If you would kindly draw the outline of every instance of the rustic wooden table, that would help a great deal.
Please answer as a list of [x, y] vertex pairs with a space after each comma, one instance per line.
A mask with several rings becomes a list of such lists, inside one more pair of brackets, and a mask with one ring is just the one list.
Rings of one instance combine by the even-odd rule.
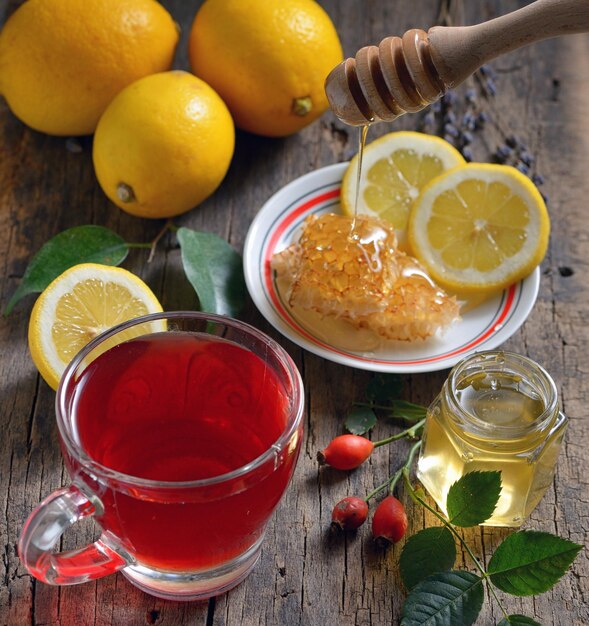
[[[27, 349], [27, 324], [34, 298], [29, 296], [10, 316], [0, 319], [0, 427], [3, 435], [0, 451], [1, 563], [0, 624], [13, 626], [38, 625], [84, 626], [91, 625], [293, 625], [316, 626], [397, 624], [404, 596], [398, 573], [399, 548], [377, 551], [366, 531], [350, 538], [332, 538], [328, 532], [331, 506], [344, 495], [365, 493], [385, 478], [407, 451], [403, 443], [378, 456], [367, 466], [352, 474], [318, 470], [315, 452], [343, 429], [343, 418], [370, 379], [372, 374], [331, 363], [300, 349], [273, 330], [250, 303], [243, 317], [279, 340], [294, 357], [303, 375], [307, 394], [306, 438], [293, 484], [271, 523], [260, 562], [249, 578], [233, 591], [206, 604], [167, 602], [143, 594], [118, 575], [75, 587], [55, 588], [36, 582], [19, 563], [15, 546], [24, 520], [42, 496], [68, 482], [60, 456], [53, 410], [54, 394], [36, 373]], [[477, 82], [458, 90], [458, 110], [465, 105], [465, 90], [473, 87], [490, 119], [483, 131], [475, 133], [472, 149], [476, 160], [487, 161], [510, 133], [523, 138], [536, 160], [533, 170], [542, 174], [552, 220], [552, 238], [542, 269], [539, 299], [527, 322], [504, 346], [545, 364], [555, 379], [570, 426], [552, 487], [532, 515], [526, 527], [550, 531], [584, 544], [589, 530], [589, 428], [587, 418], [589, 399], [589, 290], [587, 286], [589, 225], [587, 202], [589, 195], [589, 35], [576, 35], [540, 43], [494, 61], [496, 95], [483, 95]], [[90, 138], [67, 140], [33, 132], [14, 118], [3, 102], [0, 106], [0, 248], [3, 268], [0, 284], [2, 309], [16, 288], [30, 258], [50, 237], [69, 227], [91, 223], [109, 227], [129, 241], [151, 241], [163, 224], [127, 216], [108, 201], [94, 179]], [[263, 202], [284, 184], [318, 167], [349, 159], [356, 150], [356, 134], [328, 113], [297, 135], [277, 141], [238, 132], [236, 153], [226, 180], [210, 200], [177, 220], [178, 224], [217, 233], [241, 251], [248, 227]], [[320, 0], [338, 28], [347, 57], [360, 47], [412, 27], [429, 28], [446, 12], [456, 25], [483, 21], [527, 3], [514, 0], [462, 2], [455, 0]], [[572, 569], [552, 591], [534, 599], [504, 599], [511, 612], [533, 616], [544, 625], [584, 626], [589, 623], [589, 564], [584, 550]], [[181, 270], [179, 251], [172, 236], [163, 239], [151, 264], [145, 251], [133, 251], [123, 265], [141, 276], [153, 288], [167, 310], [196, 308], [197, 301]], [[448, 372], [403, 376], [405, 399], [429, 404]], [[176, 66], [186, 68], [186, 36], [200, 1], [163, 1], [184, 30]], [[478, 528], [464, 533], [477, 554], [487, 559], [506, 533], [496, 529]], [[419, 128], [421, 115], [374, 127], [371, 138], [392, 130]], [[64, 549], [85, 544], [96, 530], [84, 524], [64, 538]], [[409, 505], [411, 533], [435, 521], [432, 516]], [[477, 624], [495, 624], [502, 618], [496, 605], [487, 600]], [[3, 0], [0, 5], [2, 23], [20, 1]], [[385, 422], [375, 432], [376, 438], [394, 428]]]

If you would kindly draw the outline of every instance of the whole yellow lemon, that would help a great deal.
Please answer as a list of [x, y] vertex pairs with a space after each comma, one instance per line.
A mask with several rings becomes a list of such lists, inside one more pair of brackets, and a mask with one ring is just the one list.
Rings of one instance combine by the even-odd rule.
[[179, 35], [177, 26], [167, 11], [156, 0], [27, 0], [11, 15], [0, 34], [0, 91], [14, 114], [27, 125], [37, 130], [54, 135], [82, 135], [94, 132], [98, 119], [114, 96], [123, 88], [141, 77], [170, 69]]
[[343, 58], [341, 45], [335, 28], [326, 12], [313, 0], [206, 0], [197, 13], [191, 30], [189, 44], [189, 60], [194, 73], [212, 86], [226, 102], [238, 127], [250, 132], [267, 136], [283, 136], [296, 132], [313, 121], [329, 107], [324, 90], [324, 81], [328, 74]]
[[115, 97], [99, 121], [93, 144], [93, 161], [99, 183], [109, 199], [122, 209], [136, 216], [155, 218], [169, 217], [183, 213], [200, 203], [215, 191], [225, 176], [233, 155], [235, 135], [233, 121], [223, 101], [211, 87], [190, 73], [182, 71], [170, 71], [156, 74], [143, 78], [128, 86]]

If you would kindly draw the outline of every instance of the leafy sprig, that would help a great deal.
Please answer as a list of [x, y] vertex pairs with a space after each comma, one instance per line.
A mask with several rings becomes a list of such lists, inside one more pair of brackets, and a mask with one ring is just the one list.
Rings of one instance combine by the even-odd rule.
[[27, 267], [20, 284], [10, 299], [4, 311], [5, 315], [9, 314], [20, 300], [31, 293], [40, 293], [49, 285], [51, 281], [71, 266], [81, 263], [96, 263], [108, 265], [120, 265], [127, 257], [129, 246], [121, 237], [112, 231], [101, 226], [88, 225], [71, 228], [58, 234], [46, 243], [33, 258]]
[[[422, 489], [413, 487], [411, 476], [412, 463], [421, 443], [420, 439], [427, 411], [425, 407], [400, 400], [402, 386], [400, 377], [377, 374], [368, 385], [365, 402], [356, 402], [345, 420], [345, 428], [354, 435], [362, 435], [373, 429], [378, 420], [377, 411], [386, 415], [410, 421], [412, 426], [374, 444], [375, 448], [403, 439], [416, 439], [403, 465], [364, 499], [368, 501], [384, 490], [393, 492], [401, 478], [412, 500], [432, 513], [443, 525], [426, 528], [410, 537], [404, 545], [400, 558], [400, 571], [403, 582], [409, 593], [403, 607], [401, 626], [470, 626], [477, 620], [483, 605], [485, 586], [500, 607], [503, 617], [497, 626], [541, 626], [535, 619], [519, 614], [509, 614], [497, 594], [498, 590], [514, 596], [534, 595], [550, 590], [567, 571], [581, 549], [581, 545], [546, 532], [519, 530], [508, 536], [499, 546], [486, 566], [474, 553], [458, 529], [481, 525], [492, 517], [501, 495], [501, 473], [497, 471], [474, 471], [465, 474], [450, 487], [446, 500], [446, 517], [429, 503]], [[456, 541], [471, 559], [477, 572], [454, 569], [457, 554]]]
[[[511, 624], [524, 626], [538, 624], [533, 619], [519, 615], [509, 615], [498, 598], [494, 588], [515, 596], [535, 595], [550, 590], [568, 570], [582, 546], [546, 532], [523, 530], [514, 532], [501, 543], [490, 560], [487, 569], [475, 556], [455, 526], [467, 527], [484, 523], [492, 515], [500, 495], [500, 472], [485, 472], [477, 471], [468, 473], [452, 485], [448, 493], [446, 504], [449, 520], [434, 510], [413, 487], [406, 472], [405, 483], [412, 498], [432, 512], [443, 523], [442, 527], [428, 528], [417, 533], [404, 546], [400, 561], [401, 574], [405, 585], [410, 591], [403, 608], [401, 626], [413, 626], [431, 624], [438, 626], [469, 626], [475, 622], [481, 610], [484, 584], [496, 599], [505, 617], [499, 626]], [[472, 559], [480, 574], [452, 569], [456, 555], [455, 539], [457, 539]]]
[[400, 399], [402, 388], [402, 380], [398, 375], [384, 374], [377, 374], [370, 381], [365, 392], [366, 402], [355, 402], [351, 411], [345, 419], [344, 426], [352, 434], [361, 435], [366, 433], [374, 427], [378, 420], [376, 411], [384, 411], [389, 418], [401, 419], [411, 423], [419, 423], [426, 417], [426, 407]]
[[117, 266], [125, 260], [130, 249], [137, 248], [151, 249], [150, 259], [160, 239], [168, 231], [175, 233], [181, 250], [183, 269], [199, 300], [201, 311], [237, 316], [244, 306], [246, 290], [243, 275], [241, 256], [224, 240], [213, 233], [201, 232], [182, 227], [178, 229], [169, 221], [153, 242], [141, 243], [127, 242], [116, 233], [102, 226], [88, 225], [75, 227], [61, 232], [45, 243], [29, 262], [20, 284], [6, 306], [3, 314], [8, 315], [19, 301], [27, 295], [43, 291], [53, 280], [70, 267], [82, 263], [94, 263]]

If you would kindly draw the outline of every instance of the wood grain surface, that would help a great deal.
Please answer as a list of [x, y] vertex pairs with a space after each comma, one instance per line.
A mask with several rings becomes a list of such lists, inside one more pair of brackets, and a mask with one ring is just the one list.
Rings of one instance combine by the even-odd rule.
[[[74, 587], [56, 588], [36, 582], [19, 563], [15, 547], [26, 516], [45, 495], [68, 482], [60, 456], [54, 416], [54, 393], [39, 377], [27, 352], [27, 324], [34, 297], [27, 297], [0, 325], [0, 543], [3, 547], [0, 565], [0, 624], [7, 626], [118, 626], [133, 625], [280, 626], [378, 626], [398, 623], [404, 596], [398, 570], [399, 546], [384, 552], [375, 548], [365, 528], [353, 537], [331, 537], [328, 532], [331, 508], [344, 495], [365, 494], [397, 468], [407, 449], [404, 443], [388, 448], [355, 473], [319, 471], [315, 452], [343, 430], [343, 419], [370, 379], [372, 374], [331, 363], [298, 348], [271, 328], [250, 302], [243, 317], [280, 341], [296, 360], [304, 378], [307, 395], [306, 437], [293, 483], [269, 527], [260, 562], [248, 579], [234, 590], [208, 603], [173, 603], [142, 594], [119, 574]], [[537, 44], [494, 60], [496, 95], [481, 100], [491, 119], [484, 131], [475, 135], [474, 159], [488, 162], [496, 147], [512, 132], [526, 141], [546, 182], [541, 189], [548, 197], [553, 230], [549, 250], [543, 263], [539, 298], [527, 322], [504, 346], [538, 361], [554, 376], [570, 425], [553, 485], [525, 526], [552, 532], [586, 545], [589, 528], [589, 286], [589, 114], [589, 35], [574, 35]], [[0, 102], [0, 289], [2, 309], [14, 292], [32, 255], [51, 237], [66, 228], [91, 223], [111, 227], [128, 241], [151, 242], [163, 224], [125, 215], [107, 200], [95, 180], [91, 159], [91, 138], [69, 139], [51, 137], [29, 130]], [[222, 187], [204, 204], [176, 220], [176, 224], [219, 234], [241, 252], [248, 226], [265, 200], [287, 182], [318, 167], [349, 159], [356, 152], [357, 134], [328, 113], [310, 127], [287, 139], [268, 139], [238, 132], [236, 154]], [[513, 0], [320, 0], [336, 25], [347, 57], [362, 46], [414, 27], [427, 29], [445, 15], [456, 25], [480, 22], [527, 4]], [[584, 549], [571, 570], [552, 591], [536, 598], [518, 599], [501, 596], [509, 612], [529, 615], [544, 625], [583, 626], [589, 623], [589, 560]], [[154, 289], [166, 310], [195, 308], [198, 302], [182, 271], [175, 238], [165, 236], [152, 262], [147, 264], [147, 250], [133, 250], [123, 265], [143, 278]], [[419, 403], [430, 403], [448, 372], [403, 376], [404, 398]], [[176, 66], [187, 69], [186, 40], [199, 0], [163, 1], [183, 30]], [[507, 532], [488, 527], [463, 532], [478, 556], [487, 560]], [[86, 544], [97, 532], [90, 523], [77, 526], [63, 538], [63, 550]], [[372, 128], [371, 139], [391, 130], [419, 128], [421, 116], [415, 115]], [[433, 517], [408, 503], [411, 533], [435, 522]], [[477, 625], [497, 624], [503, 618], [496, 604], [487, 597]], [[2, 23], [20, 2], [1, 0], [0, 17]], [[398, 428], [383, 419], [373, 434], [377, 438]], [[473, 565], [460, 554], [460, 563], [471, 570]], [[470, 81], [456, 92], [463, 99]]]

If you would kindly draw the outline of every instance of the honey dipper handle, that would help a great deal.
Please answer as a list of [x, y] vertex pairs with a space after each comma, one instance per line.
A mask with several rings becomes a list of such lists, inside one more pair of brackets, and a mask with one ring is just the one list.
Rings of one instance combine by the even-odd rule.
[[335, 67], [326, 79], [325, 89], [331, 108], [340, 119], [351, 125], [361, 125], [380, 120], [391, 121], [406, 112], [417, 111], [438, 99], [446, 90], [459, 84], [486, 62], [500, 55], [537, 41], [559, 35], [589, 31], [589, 0], [538, 0], [511, 13], [474, 26], [458, 27], [433, 27], [427, 33], [418, 29], [409, 30], [401, 36], [386, 37], [378, 46], [367, 46], [359, 50], [355, 58], [349, 58]]
[[448, 89], [462, 82], [482, 65], [496, 57], [537, 41], [556, 36], [589, 31], [589, 0], [535, 0], [537, 1], [513, 12], [474, 26], [460, 27], [433, 27], [427, 32], [432, 60], [444, 84]]

